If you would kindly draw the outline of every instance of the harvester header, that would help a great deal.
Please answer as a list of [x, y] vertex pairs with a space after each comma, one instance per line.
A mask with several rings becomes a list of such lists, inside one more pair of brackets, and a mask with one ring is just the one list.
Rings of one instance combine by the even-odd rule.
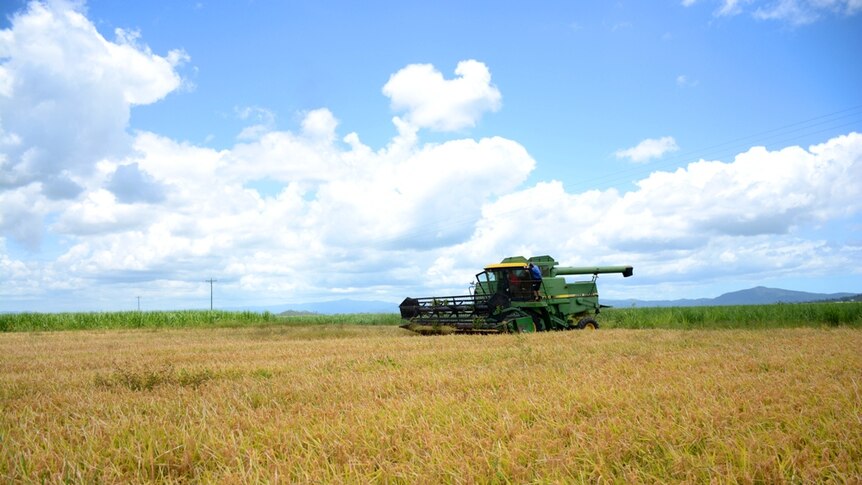
[[[487, 266], [477, 275], [470, 294], [442, 297], [406, 298], [400, 306], [403, 328], [422, 333], [481, 332], [528, 332], [550, 330], [598, 328], [598, 323], [592, 315], [598, 315], [600, 308], [596, 283], [599, 274], [621, 274], [625, 277], [633, 276], [633, 266], [561, 267], [551, 256], [538, 256], [530, 258], [515, 256]], [[593, 275], [589, 281], [567, 282], [563, 276]]]

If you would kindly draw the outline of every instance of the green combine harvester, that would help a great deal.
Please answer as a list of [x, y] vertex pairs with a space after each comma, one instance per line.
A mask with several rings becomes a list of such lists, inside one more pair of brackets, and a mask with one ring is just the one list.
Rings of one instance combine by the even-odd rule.
[[[528, 332], [575, 329], [598, 329], [598, 323], [594, 317], [600, 310], [596, 280], [599, 274], [621, 273], [625, 277], [633, 276], [633, 266], [575, 267], [559, 267], [551, 256], [539, 256], [528, 259], [521, 256], [504, 258], [501, 263], [489, 265], [477, 276], [470, 295], [418, 298], [406, 298], [399, 307], [404, 328], [422, 334]], [[567, 282], [563, 275], [593, 275], [590, 281]], [[531, 264], [541, 271], [541, 280], [532, 277]]]

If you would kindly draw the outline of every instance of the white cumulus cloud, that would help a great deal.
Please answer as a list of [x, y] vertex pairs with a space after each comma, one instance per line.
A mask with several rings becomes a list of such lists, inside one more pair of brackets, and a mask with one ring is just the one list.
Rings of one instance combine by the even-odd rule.
[[[49, 3], [31, 2], [26, 9], [12, 16], [8, 28], [0, 31], [0, 189], [5, 190], [4, 198], [15, 199], [9, 191], [28, 197], [27, 205], [3, 204], [0, 208], [0, 220], [27, 219], [39, 227], [52, 201], [72, 200], [84, 194], [87, 177], [92, 177], [99, 161], [128, 153], [131, 141], [127, 128], [132, 106], [156, 102], [181, 86], [182, 80], [175, 68], [188, 58], [182, 51], [175, 50], [162, 57], [152, 53], [148, 47], [138, 43], [137, 33], [118, 30], [114, 41], [106, 40], [74, 4], [58, 1]], [[41, 231], [12, 229], [31, 245], [38, 244]]]
[[[5, 135], [15, 137], [15, 146], [6, 145], [4, 151], [7, 158], [2, 175], [7, 184], [20, 185], [61, 169], [87, 171], [101, 157], [111, 155], [125, 148], [128, 139], [126, 131], [131, 106], [156, 102], [181, 85], [181, 79], [174, 68], [185, 56], [175, 51], [164, 57], [153, 54], [147, 47], [134, 43], [136, 37], [120, 31], [116, 42], [105, 39], [81, 12], [64, 8], [63, 1], [47, 4], [32, 2], [27, 10], [12, 17], [10, 26], [0, 37], [5, 96], [0, 96], [0, 118]], [[57, 124], [55, 120], [75, 120]]]
[[393, 74], [383, 88], [383, 93], [391, 99], [392, 108], [397, 111], [406, 111], [406, 120], [418, 127], [442, 131], [452, 131], [474, 126], [485, 111], [498, 111], [501, 104], [501, 93], [491, 82], [491, 74], [486, 65], [476, 60], [460, 61], [455, 69], [456, 79], [447, 79], [431, 64], [412, 64]]
[[635, 146], [630, 148], [617, 150], [614, 155], [618, 158], [626, 158], [633, 162], [640, 163], [644, 163], [654, 159], [660, 158], [670, 152], [676, 151], [679, 149], [674, 138], [669, 136], [656, 139], [645, 139]]

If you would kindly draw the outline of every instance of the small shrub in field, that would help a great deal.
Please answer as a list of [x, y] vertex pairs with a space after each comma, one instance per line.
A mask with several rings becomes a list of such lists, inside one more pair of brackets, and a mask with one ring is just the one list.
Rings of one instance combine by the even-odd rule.
[[205, 382], [216, 377], [212, 370], [206, 369], [185, 369], [175, 370], [172, 365], [149, 365], [145, 364], [131, 365], [127, 364], [118, 366], [108, 373], [97, 373], [94, 378], [94, 383], [98, 386], [108, 388], [124, 388], [134, 391], [150, 391], [159, 386], [166, 386], [175, 385], [196, 388]]

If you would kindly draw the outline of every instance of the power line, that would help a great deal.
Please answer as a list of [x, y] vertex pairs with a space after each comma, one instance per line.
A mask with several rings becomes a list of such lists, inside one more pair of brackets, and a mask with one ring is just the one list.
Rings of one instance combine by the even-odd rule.
[[213, 283], [219, 281], [217, 280], [212, 278], [208, 278], [210, 279], [204, 280], [204, 282], [208, 282], [210, 285], [210, 310], [212, 313], [213, 309]]

